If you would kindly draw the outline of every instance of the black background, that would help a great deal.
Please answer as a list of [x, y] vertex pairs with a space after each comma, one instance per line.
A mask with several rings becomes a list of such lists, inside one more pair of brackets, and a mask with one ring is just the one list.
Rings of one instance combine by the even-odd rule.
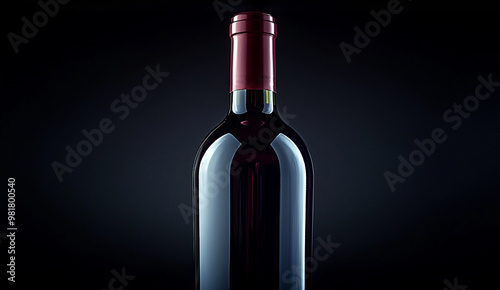
[[[186, 224], [177, 206], [191, 203], [191, 172], [196, 149], [206, 135], [228, 112], [230, 38], [227, 31], [231, 16], [238, 11], [259, 10], [273, 15], [278, 25], [277, 47], [278, 106], [297, 116], [290, 122], [307, 143], [315, 165], [315, 206], [314, 237], [328, 238], [342, 245], [313, 272], [314, 289], [443, 289], [445, 278], [473, 289], [493, 289], [498, 284], [499, 258], [499, 190], [500, 90], [493, 93], [454, 131], [443, 119], [443, 113], [474, 93], [480, 75], [500, 81], [500, 51], [498, 11], [493, 1], [470, 1], [446, 3], [401, 0], [403, 10], [348, 63], [338, 45], [343, 41], [353, 44], [355, 26], [362, 28], [372, 17], [369, 11], [386, 9], [388, 1], [357, 2], [353, 1], [242, 1], [220, 17], [211, 1], [72, 1], [59, 7], [59, 12], [15, 53], [6, 35], [10, 32], [21, 34], [23, 15], [30, 19], [40, 8], [36, 1], [2, 1], [1, 10], [3, 42], [1, 71], [2, 129], [2, 179], [6, 187], [8, 177], [16, 177], [17, 232], [16, 287], [22, 289], [67, 289], [108, 289], [112, 268], [136, 277], [123, 289], [193, 289], [194, 277], [192, 250], [192, 224]], [[397, 172], [399, 154], [406, 158], [416, 147], [413, 140], [429, 138], [433, 129], [440, 127], [449, 137], [392, 193], [384, 177], [384, 171]], [[101, 118], [110, 118], [116, 127], [76, 168], [59, 182], [50, 164], [55, 161], [64, 163], [67, 145], [74, 148], [83, 139], [82, 130], [97, 128]], [[110, 109], [111, 102], [141, 83], [146, 66], [157, 66], [171, 74], [122, 121]], [[2, 237], [1, 279], [6, 281], [7, 241]], [[2, 198], [2, 233], [6, 233], [6, 192]]]

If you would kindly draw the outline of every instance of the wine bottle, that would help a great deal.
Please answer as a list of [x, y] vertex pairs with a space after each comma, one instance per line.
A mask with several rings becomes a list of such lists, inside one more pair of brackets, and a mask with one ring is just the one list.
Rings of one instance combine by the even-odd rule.
[[309, 152], [300, 136], [281, 118], [276, 105], [275, 49], [276, 23], [271, 15], [259, 12], [244, 12], [235, 15], [231, 20], [230, 28], [231, 48], [230, 99], [229, 112], [223, 121], [211, 131], [202, 143], [197, 153], [193, 170], [193, 205], [195, 284], [197, 290], [256, 289], [263, 290], [310, 289], [310, 279], [306, 270], [308, 257], [312, 257], [313, 179], [313, 167]]

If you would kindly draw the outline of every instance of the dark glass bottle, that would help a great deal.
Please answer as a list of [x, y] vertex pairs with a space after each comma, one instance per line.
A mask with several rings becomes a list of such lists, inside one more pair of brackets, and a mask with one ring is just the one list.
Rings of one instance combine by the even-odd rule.
[[284, 122], [278, 113], [276, 105], [274, 40], [276, 36], [276, 25], [273, 18], [268, 14], [257, 12], [246, 12], [234, 16], [229, 30], [232, 42], [231, 65], [230, 109], [225, 119], [207, 136], [198, 150], [193, 171], [194, 242], [196, 290], [252, 289], [272, 290], [279, 289], [310, 289], [310, 279], [306, 279], [306, 262], [312, 251], [313, 183], [313, 166], [305, 144], [297, 133]]

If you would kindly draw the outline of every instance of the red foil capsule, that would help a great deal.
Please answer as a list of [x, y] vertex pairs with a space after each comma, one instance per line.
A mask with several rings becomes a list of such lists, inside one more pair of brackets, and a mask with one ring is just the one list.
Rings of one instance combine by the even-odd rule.
[[260, 12], [243, 12], [235, 15], [231, 20], [230, 28], [231, 48], [231, 62], [230, 85], [230, 91], [246, 89], [257, 90], [268, 90], [276, 92], [275, 61], [275, 48], [274, 41], [276, 37], [276, 24], [273, 17], [268, 14]]

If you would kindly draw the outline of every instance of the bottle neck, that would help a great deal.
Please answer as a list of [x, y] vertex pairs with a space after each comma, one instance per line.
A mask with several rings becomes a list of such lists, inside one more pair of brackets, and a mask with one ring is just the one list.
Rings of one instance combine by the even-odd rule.
[[270, 90], [257, 90], [243, 89], [241, 90], [235, 90], [230, 93], [230, 114], [242, 115], [247, 113], [254, 114], [271, 114], [275, 112], [276, 108], [276, 93]]
[[232, 23], [230, 24], [231, 56], [230, 92], [241, 90], [267, 90], [276, 92], [276, 82], [275, 49], [276, 25], [273, 18], [268, 14], [257, 12], [247, 12], [238, 14], [232, 18]]

